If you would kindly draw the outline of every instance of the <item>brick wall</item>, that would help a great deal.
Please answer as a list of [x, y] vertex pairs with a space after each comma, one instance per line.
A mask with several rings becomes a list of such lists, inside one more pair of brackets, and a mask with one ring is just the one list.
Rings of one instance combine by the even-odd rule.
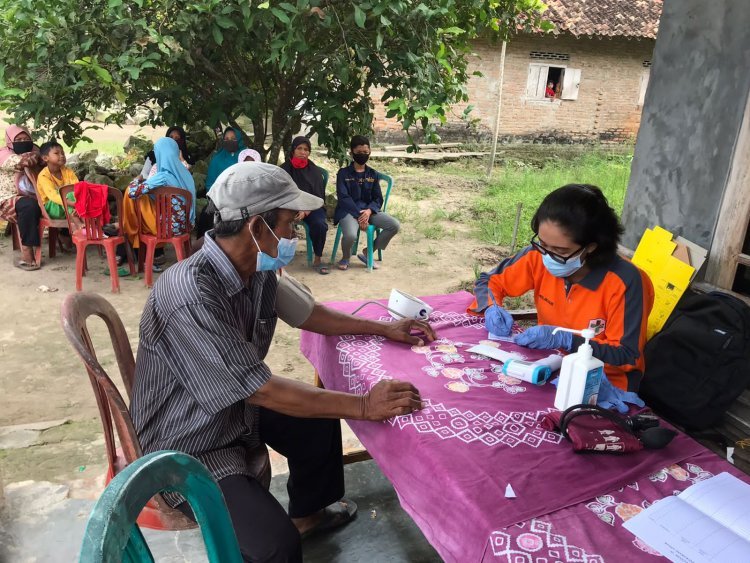
[[[589, 140], [616, 141], [634, 139], [639, 126], [642, 107], [639, 103], [642, 76], [647, 69], [643, 63], [651, 59], [654, 46], [654, 40], [579, 38], [563, 35], [556, 38], [552, 36], [524, 36], [515, 38], [507, 45], [500, 130], [500, 135], [505, 138], [553, 140], [573, 142]], [[489, 138], [494, 127], [500, 66], [501, 45], [482, 41], [476, 43], [470, 62], [470, 72], [481, 70], [483, 77], [471, 77], [468, 85], [469, 103], [474, 106], [469, 119], [478, 121], [471, 127], [460, 118], [466, 104], [459, 104], [453, 107], [446, 126], [440, 131], [444, 140]], [[526, 93], [530, 62], [581, 70], [578, 100], [530, 100]], [[376, 102], [374, 128], [379, 139], [388, 141], [403, 140], [399, 122], [385, 118], [385, 108]], [[530, 52], [556, 54], [552, 56], [530, 58]]]

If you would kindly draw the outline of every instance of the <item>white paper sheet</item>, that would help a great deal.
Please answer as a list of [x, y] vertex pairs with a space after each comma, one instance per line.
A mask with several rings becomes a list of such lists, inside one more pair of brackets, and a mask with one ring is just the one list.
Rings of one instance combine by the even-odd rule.
[[487, 345], [476, 345], [467, 349], [467, 352], [479, 354], [504, 363], [511, 359], [523, 359], [520, 355], [514, 352], [509, 352]]
[[750, 561], [750, 485], [725, 472], [690, 487], [678, 495], [662, 499], [626, 522], [623, 526], [673, 562], [688, 563], [736, 563]]

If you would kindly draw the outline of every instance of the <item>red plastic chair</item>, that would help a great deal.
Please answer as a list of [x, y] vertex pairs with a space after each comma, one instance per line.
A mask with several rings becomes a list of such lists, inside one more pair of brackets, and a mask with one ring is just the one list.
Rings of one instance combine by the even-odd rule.
[[[106, 479], [107, 483], [125, 467], [143, 455], [126, 402], [111, 378], [98, 361], [86, 324], [88, 318], [93, 315], [100, 317], [106, 324], [114, 350], [117, 363], [127, 396], [130, 401], [135, 375], [135, 361], [128, 337], [119, 315], [109, 302], [100, 295], [85, 292], [68, 294], [62, 303], [61, 316], [63, 329], [70, 343], [85, 365], [96, 399], [104, 431], [105, 445], [109, 465]], [[158, 530], [183, 530], [195, 528], [196, 524], [179, 511], [168, 506], [159, 493], [152, 498], [141, 512], [137, 522], [139, 526]], [[262, 444], [248, 451], [247, 457], [251, 472], [266, 489], [270, 486], [271, 472], [268, 449]], [[116, 445], [115, 430], [120, 447]]]
[[[155, 189], [152, 193], [155, 202], [156, 224], [157, 231], [156, 235], [145, 231], [141, 214], [140, 203], [140, 197], [136, 203], [136, 210], [139, 228], [139, 238], [141, 246], [146, 245], [145, 253], [141, 247], [138, 252], [139, 272], [144, 272], [146, 286], [150, 288], [153, 284], [153, 268], [154, 256], [157, 245], [168, 243], [174, 247], [178, 261], [185, 259], [191, 254], [191, 237], [190, 213], [192, 206], [192, 194], [186, 190], [174, 187], [165, 186]], [[175, 231], [173, 218], [174, 212], [172, 203], [173, 197], [177, 197], [185, 219], [179, 231]]]
[[[76, 291], [82, 291], [83, 277], [87, 269], [86, 248], [91, 245], [103, 247], [106, 252], [113, 293], [119, 293], [120, 289], [117, 263], [116, 262], [116, 247], [121, 244], [125, 245], [130, 273], [133, 277], [136, 273], [134, 261], [130, 247], [126, 242], [122, 221], [122, 193], [116, 188], [108, 187], [108, 199], [113, 198], [116, 203], [118, 222], [117, 236], [106, 236], [103, 230], [103, 217], [89, 218], [83, 219], [84, 229], [76, 229], [71, 219], [69, 207], [66, 203], [64, 207], [70, 232], [77, 251], [76, 260]], [[71, 185], [60, 188], [61, 197], [65, 203], [68, 195], [75, 188]]]

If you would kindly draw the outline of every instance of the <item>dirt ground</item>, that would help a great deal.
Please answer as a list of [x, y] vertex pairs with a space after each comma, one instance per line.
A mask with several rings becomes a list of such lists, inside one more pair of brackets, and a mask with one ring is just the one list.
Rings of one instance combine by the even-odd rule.
[[[96, 404], [84, 368], [65, 338], [60, 325], [60, 306], [65, 295], [74, 291], [74, 256], [59, 256], [50, 260], [45, 256], [42, 269], [29, 273], [12, 266], [12, 248], [10, 238], [0, 238], [0, 268], [2, 313], [0, 329], [0, 426], [67, 418], [71, 423], [43, 433], [38, 446], [0, 451], [0, 458], [6, 483], [21, 479], [70, 479], [89, 464], [102, 464], [104, 454]], [[467, 287], [475, 277], [476, 264], [496, 264], [504, 249], [486, 246], [474, 238], [467, 204], [481, 192], [481, 181], [443, 175], [439, 168], [410, 167], [377, 161], [375, 166], [396, 179], [389, 208], [402, 219], [402, 232], [392, 241], [379, 270], [370, 273], [355, 259], [346, 273], [334, 269], [325, 277], [306, 267], [304, 243], [299, 245], [297, 256], [288, 271], [311, 288], [318, 301], [387, 297], [393, 287], [420, 296], [454, 291], [462, 284]], [[89, 274], [84, 278], [84, 290], [100, 293], [114, 305], [123, 320], [134, 351], [137, 347], [139, 319], [148, 293], [142, 279], [122, 278], [120, 294], [111, 294], [109, 278], [103, 275], [105, 264], [94, 250], [89, 250]], [[299, 331], [279, 323], [267, 361], [273, 373], [312, 383], [313, 371], [299, 351]], [[105, 325], [97, 319], [92, 322], [91, 332], [101, 364], [114, 375], [117, 369]], [[336, 229], [330, 226], [326, 251], [330, 254]], [[56, 290], [42, 293], [41, 285]]]

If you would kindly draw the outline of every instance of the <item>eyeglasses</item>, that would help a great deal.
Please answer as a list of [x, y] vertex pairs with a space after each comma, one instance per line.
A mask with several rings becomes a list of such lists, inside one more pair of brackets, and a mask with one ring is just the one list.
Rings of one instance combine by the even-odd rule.
[[568, 260], [572, 259], [578, 255], [583, 251], [585, 247], [582, 247], [574, 252], [567, 256], [563, 256], [552, 252], [546, 249], [540, 242], [536, 233], [532, 238], [530, 242], [532, 247], [543, 255], [549, 255], [552, 260], [561, 264], [566, 264]]

